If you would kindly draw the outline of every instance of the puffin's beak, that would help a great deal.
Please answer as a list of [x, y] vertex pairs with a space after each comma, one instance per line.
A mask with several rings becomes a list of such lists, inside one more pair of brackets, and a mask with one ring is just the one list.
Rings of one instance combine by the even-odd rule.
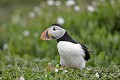
[[51, 40], [50, 34], [48, 34], [48, 29], [44, 31], [41, 35], [40, 39], [45, 40]]

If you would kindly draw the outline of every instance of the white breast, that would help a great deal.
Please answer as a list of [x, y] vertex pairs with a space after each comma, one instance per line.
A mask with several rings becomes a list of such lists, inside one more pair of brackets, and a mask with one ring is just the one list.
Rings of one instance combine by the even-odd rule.
[[60, 41], [57, 45], [58, 51], [60, 55], [60, 59], [61, 57], [60, 61], [62, 61], [64, 65], [74, 68], [81, 68], [85, 67], [85, 62], [86, 62], [84, 58], [85, 54], [83, 49], [82, 48], [80, 44], [76, 44], [69, 42], [64, 41]]

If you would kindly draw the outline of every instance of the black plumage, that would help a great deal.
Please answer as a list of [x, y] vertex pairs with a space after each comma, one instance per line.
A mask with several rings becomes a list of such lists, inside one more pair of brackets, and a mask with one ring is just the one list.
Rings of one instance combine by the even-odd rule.
[[51, 25], [53, 26], [57, 26], [62, 28], [63, 27], [59, 24], [55, 23]]

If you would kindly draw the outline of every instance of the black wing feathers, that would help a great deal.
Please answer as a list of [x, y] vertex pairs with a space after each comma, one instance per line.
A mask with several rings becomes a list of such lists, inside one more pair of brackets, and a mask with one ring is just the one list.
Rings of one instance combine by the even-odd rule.
[[85, 52], [85, 57], [84, 57], [86, 61], [87, 59], [87, 62], [90, 58], [90, 54], [87, 47], [85, 45], [81, 44], [81, 45]]

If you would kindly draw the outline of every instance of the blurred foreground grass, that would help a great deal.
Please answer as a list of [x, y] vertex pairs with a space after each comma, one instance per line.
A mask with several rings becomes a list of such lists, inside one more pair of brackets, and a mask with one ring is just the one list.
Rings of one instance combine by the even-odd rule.
[[[118, 0], [112, 0], [108, 1], [108, 0], [93, 1], [87, 2], [80, 0], [75, 0], [77, 1], [71, 3], [66, 1], [58, 1], [48, 2], [53, 0], [50, 0], [46, 1], [40, 1], [37, 5], [36, 3], [32, 5], [31, 4], [27, 4], [27, 8], [25, 5], [20, 5], [19, 1], [15, 1], [15, 10], [10, 12], [10, 13], [6, 11], [5, 13], [9, 15], [4, 19], [7, 21], [0, 21], [0, 67], [1, 65], [0, 72], [0, 79], [3, 80], [11, 80], [19, 78], [20, 76], [24, 76], [27, 80], [33, 79], [31, 80], [38, 79], [52, 79], [50, 80], [57, 79], [73, 79], [98, 79], [98, 77], [104, 80], [105, 79], [116, 79], [116, 80], [120, 78], [120, 72], [119, 68], [120, 62], [120, 53], [119, 55], [120, 49], [120, 14], [120, 1]], [[44, 30], [53, 24], [54, 23], [60, 23], [69, 33], [72, 36], [78, 41], [84, 44], [91, 50], [93, 50], [93, 52], [91, 52], [91, 58], [87, 63], [87, 68], [86, 68], [82, 70], [74, 70], [67, 68], [62, 69], [58, 66], [59, 60], [59, 55], [57, 51], [56, 44], [55, 40], [49, 41], [43, 41], [39, 39], [39, 37], [43, 30]], [[17, 6], [18, 2], [19, 4], [17, 8]], [[55, 68], [55, 70], [53, 69], [50, 68]]]

